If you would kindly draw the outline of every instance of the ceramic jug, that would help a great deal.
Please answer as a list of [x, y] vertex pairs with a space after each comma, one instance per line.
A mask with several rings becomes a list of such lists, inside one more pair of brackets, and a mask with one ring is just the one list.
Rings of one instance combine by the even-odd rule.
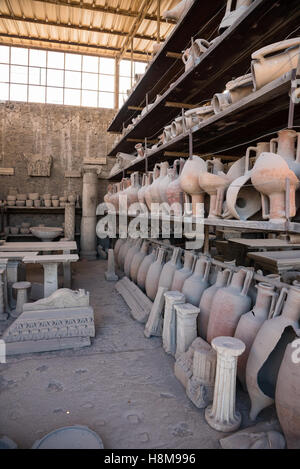
[[152, 249], [150, 253], [144, 258], [138, 270], [136, 283], [143, 291], [145, 290], [145, 286], [147, 274], [150, 267], [155, 261], [156, 259], [158, 250], [156, 249]]
[[[183, 192], [180, 185], [180, 176], [185, 163], [184, 159], [174, 161], [173, 167], [168, 170], [171, 181], [168, 186], [166, 191], [166, 195], [168, 203], [170, 207], [170, 213], [175, 216], [180, 217], [183, 212], [183, 206], [184, 202]], [[179, 166], [179, 175], [177, 169]]]
[[186, 162], [182, 170], [180, 177], [180, 185], [182, 190], [186, 193], [191, 196], [192, 202], [192, 211], [195, 216], [196, 214], [197, 203], [204, 204], [204, 194], [203, 190], [199, 187], [199, 174], [206, 171], [207, 167], [206, 162], [198, 156], [192, 155]]
[[224, 270], [220, 270], [217, 274], [216, 282], [204, 291], [201, 298], [199, 306], [200, 308], [200, 312], [197, 319], [197, 324], [198, 332], [199, 336], [206, 340], [208, 327], [209, 317], [211, 310], [212, 303], [217, 292], [220, 289], [227, 286], [231, 280], [233, 272], [229, 268]]
[[237, 21], [238, 18], [248, 9], [251, 4], [253, 0], [237, 0], [236, 2], [233, 0], [227, 0], [226, 9], [226, 11], [224, 17], [221, 22], [219, 28], [219, 33], [221, 34], [228, 28]]
[[286, 440], [287, 448], [290, 449], [299, 449], [300, 435], [300, 380], [299, 351], [300, 341], [299, 336], [300, 332], [298, 329], [298, 336], [295, 341], [289, 344], [286, 349], [283, 360], [280, 367], [276, 386], [275, 399], [276, 410], [278, 418]]
[[191, 6], [194, 1], [195, 0], [181, 0], [175, 7], [170, 10], [163, 12], [163, 18], [178, 21], [183, 17]]
[[251, 406], [250, 419], [255, 420], [260, 411], [274, 403], [276, 383], [279, 370], [287, 345], [295, 339], [296, 331], [299, 327], [300, 309], [300, 286], [291, 286], [289, 290], [285, 288], [282, 289], [272, 318], [264, 322], [258, 332], [251, 348], [246, 368], [246, 380], [247, 388], [251, 401]]
[[298, 178], [300, 178], [300, 134], [295, 131], [291, 129], [285, 129], [278, 132], [278, 137], [271, 140], [270, 145], [270, 152], [275, 153], [281, 156], [286, 162], [291, 170], [295, 173]]
[[185, 296], [186, 302], [198, 307], [202, 296], [204, 291], [208, 288], [209, 284], [208, 281], [209, 273], [211, 265], [211, 260], [205, 256], [201, 256], [197, 261], [193, 273], [190, 277], [186, 279], [183, 285], [182, 292]]
[[136, 283], [137, 281], [137, 277], [139, 269], [140, 266], [142, 262], [147, 255], [149, 246], [149, 241], [144, 241], [140, 250], [137, 251], [133, 257], [130, 268], [130, 277], [132, 281]]
[[251, 69], [254, 81], [254, 86], [255, 90], [258, 90], [270, 82], [285, 74], [294, 68], [298, 68], [297, 67], [299, 53], [300, 37], [289, 39], [275, 43], [262, 48], [252, 54]]
[[127, 251], [124, 262], [124, 272], [125, 274], [129, 279], [130, 275], [130, 270], [132, 261], [135, 254], [140, 251], [143, 239], [135, 239], [135, 240], [131, 248]]
[[[262, 208], [262, 215], [264, 219], [268, 219], [273, 223], [286, 221], [289, 218], [295, 216], [296, 212], [295, 192], [298, 187], [299, 181], [294, 172], [290, 170], [288, 165], [282, 157], [273, 153], [262, 153], [257, 160], [251, 174], [251, 179], [254, 186], [261, 194]], [[286, 194], [287, 186], [287, 178], [290, 182], [289, 195]], [[289, 204], [286, 203], [287, 195], [289, 198]]]
[[274, 287], [265, 283], [260, 283], [256, 285], [257, 291], [257, 295], [255, 305], [252, 310], [247, 313], [242, 315], [237, 326], [234, 336], [244, 342], [246, 346], [246, 351], [238, 358], [237, 375], [244, 388], [246, 385], [246, 367], [251, 347], [260, 328], [264, 322], [273, 312], [273, 310], [277, 296], [274, 291]]
[[167, 252], [162, 246], [158, 251], [158, 255], [157, 259], [150, 267], [148, 271], [146, 279], [145, 286], [146, 293], [150, 300], [154, 302], [157, 293], [160, 276], [163, 268], [165, 259]]
[[175, 273], [176, 271], [181, 269], [182, 267], [181, 257], [182, 255], [182, 249], [177, 247], [178, 248], [174, 248], [172, 255], [171, 260], [164, 265], [159, 279], [159, 287], [163, 287], [167, 288], [167, 291], [170, 291]]
[[233, 337], [238, 323], [241, 316], [251, 309], [251, 298], [247, 295], [253, 276], [253, 272], [249, 270], [242, 268], [238, 272], [234, 273], [230, 284], [228, 287], [220, 288], [217, 292], [213, 300], [209, 317], [207, 336], [207, 341], [210, 343], [216, 337], [222, 336]]
[[210, 42], [209, 42], [204, 39], [197, 39], [195, 40], [194, 40], [190, 48], [189, 48], [184, 51], [182, 56], [182, 60], [185, 66], [185, 72], [192, 68], [195, 64], [199, 62], [199, 58], [202, 54], [206, 52], [210, 46]]
[[184, 261], [184, 265], [182, 269], [178, 270], [175, 272], [171, 288], [171, 291], [177, 291], [181, 292], [182, 290], [183, 285], [186, 279], [192, 275], [195, 261], [195, 256], [192, 252], [186, 251], [185, 252]]

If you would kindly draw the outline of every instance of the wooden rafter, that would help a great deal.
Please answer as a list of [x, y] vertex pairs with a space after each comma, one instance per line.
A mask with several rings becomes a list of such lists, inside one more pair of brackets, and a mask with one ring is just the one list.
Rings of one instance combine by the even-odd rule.
[[120, 61], [126, 52], [131, 42], [132, 38], [134, 38], [136, 34], [138, 29], [145, 18], [148, 9], [150, 5], [152, 0], [143, 0], [140, 7], [140, 11], [138, 16], [136, 18], [131, 27], [131, 28], [124, 41], [119, 54], [118, 53], [118, 58]]

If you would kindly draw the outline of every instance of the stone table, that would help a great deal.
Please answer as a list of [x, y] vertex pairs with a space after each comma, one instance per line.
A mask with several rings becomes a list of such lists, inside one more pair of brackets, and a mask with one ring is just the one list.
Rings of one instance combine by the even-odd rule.
[[23, 259], [24, 264], [33, 264], [37, 263], [42, 265], [44, 269], [44, 297], [48, 297], [58, 289], [58, 266], [61, 262], [64, 265], [68, 264], [69, 266], [71, 262], [76, 262], [80, 259], [77, 254], [66, 254], [62, 255], [48, 255], [28, 256]]

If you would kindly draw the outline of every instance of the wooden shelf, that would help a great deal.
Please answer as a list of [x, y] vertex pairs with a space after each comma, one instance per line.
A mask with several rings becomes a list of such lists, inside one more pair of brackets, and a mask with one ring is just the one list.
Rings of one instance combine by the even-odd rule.
[[151, 61], [149, 67], [143, 76], [137, 84], [131, 94], [115, 116], [108, 129], [109, 132], [121, 132], [123, 128], [123, 123], [130, 123], [131, 119], [137, 114], [135, 110], [129, 109], [129, 106], [145, 106], [146, 102], [145, 97], [147, 92], [149, 97], [149, 102], [153, 101], [157, 94], [161, 93], [168, 84], [184, 70], [184, 65], [181, 59], [175, 59], [167, 56], [168, 52], [180, 54], [190, 43], [191, 37], [208, 39], [215, 31], [225, 13], [225, 2], [222, 0], [212, 0], [209, 2], [201, 2], [196, 0], [187, 13], [176, 26], [160, 50]]
[[[21, 213], [40, 214], [55, 214], [64, 213], [65, 209], [64, 207], [22, 207], [6, 206], [4, 209], [5, 212], [10, 213]], [[76, 208], [76, 213], [81, 213], [82, 209], [80, 208]]]
[[[204, 101], [210, 100], [216, 92], [222, 92], [227, 82], [233, 78], [244, 74], [250, 70], [251, 54], [260, 48], [267, 45], [284, 39], [299, 27], [300, 13], [298, 0], [277, 0], [255, 0], [245, 13], [229, 28], [223, 33], [200, 59], [197, 65], [192, 69], [182, 74], [162, 96], [149, 112], [142, 117], [132, 130], [126, 133], [110, 152], [108, 156], [115, 156], [118, 152], [133, 153], [135, 144], [127, 139], [140, 139], [141, 143], [146, 138], [153, 138], [161, 133], [162, 128], [173, 120], [179, 113], [178, 109], [166, 106], [166, 102], [178, 102], [196, 105]], [[147, 90], [143, 85], [144, 95]], [[124, 121], [124, 114], [117, 113], [123, 116]]]
[[[241, 100], [220, 113], [213, 116], [192, 129], [193, 143], [193, 153], [202, 155], [213, 153], [241, 156], [245, 154], [246, 147], [250, 146], [249, 141], [261, 141], [270, 140], [273, 136], [261, 138], [264, 134], [274, 132], [287, 126], [289, 105], [290, 101], [289, 94], [291, 87], [291, 73], [287, 74]], [[148, 169], [152, 169], [155, 163], [164, 159], [168, 159], [168, 152], [180, 152], [188, 154], [189, 150], [189, 132], [185, 132], [168, 143], [161, 146], [147, 155]], [[132, 171], [145, 171], [145, 158], [128, 166], [125, 170]], [[300, 106], [295, 106], [295, 112], [294, 121], [295, 125], [300, 125]], [[111, 177], [110, 180], [121, 180], [124, 171], [120, 171]], [[173, 155], [172, 159], [178, 157]]]

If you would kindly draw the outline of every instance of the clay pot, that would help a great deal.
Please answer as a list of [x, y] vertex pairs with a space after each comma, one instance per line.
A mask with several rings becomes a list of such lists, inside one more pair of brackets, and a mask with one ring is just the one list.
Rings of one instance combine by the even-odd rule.
[[157, 249], [152, 249], [152, 250], [143, 260], [139, 268], [137, 275], [137, 284], [144, 292], [145, 288], [146, 280], [149, 268], [155, 262], [158, 251]]
[[182, 170], [180, 177], [180, 185], [182, 190], [186, 193], [191, 196], [192, 202], [192, 211], [195, 216], [196, 214], [196, 208], [198, 203], [200, 204], [204, 204], [204, 194], [202, 190], [199, 185], [199, 174], [205, 172], [207, 168], [205, 161], [199, 157], [192, 155], [186, 162]]
[[126, 194], [127, 196], [127, 202], [129, 210], [129, 215], [130, 213], [130, 209], [131, 205], [138, 203], [138, 192], [141, 188], [139, 180], [139, 172], [134, 172], [131, 176], [130, 178], [131, 182], [129, 189]]
[[246, 385], [246, 367], [251, 347], [258, 332], [264, 321], [268, 319], [269, 315], [272, 314], [277, 296], [274, 291], [274, 287], [265, 283], [260, 283], [256, 285], [257, 291], [257, 296], [255, 305], [252, 310], [247, 313], [242, 315], [237, 326], [234, 336], [244, 342], [246, 346], [246, 350], [238, 359], [238, 364], [237, 371], [238, 377], [244, 388]]
[[172, 126], [170, 125], [169, 125], [165, 127], [163, 133], [163, 142], [164, 144], [168, 142], [172, 139], [172, 135], [171, 130]]
[[148, 210], [151, 210], [151, 191], [150, 187], [153, 181], [153, 172], [149, 172], [145, 175], [146, 177], [145, 186], [140, 189], [138, 193], [138, 196], [141, 204], [143, 199]]
[[130, 271], [131, 265], [133, 258], [137, 252], [139, 252], [140, 249], [142, 244], [142, 239], [139, 239], [135, 240], [132, 246], [127, 252], [125, 257], [124, 264], [124, 272], [125, 274], [129, 279], [130, 275]]
[[191, 6], [194, 0], [181, 0], [173, 9], [163, 12], [163, 18], [178, 21], [184, 16]]
[[39, 199], [35, 200], [34, 201], [34, 207], [38, 207], [37, 208], [41, 207], [41, 200]]
[[33, 207], [34, 201], [32, 200], [26, 200], [26, 207]]
[[281, 156], [286, 162], [291, 170], [295, 173], [298, 178], [300, 178], [300, 134], [295, 131], [291, 129], [285, 129], [278, 132], [278, 137], [271, 140], [270, 145], [270, 152], [275, 153]]
[[130, 193], [131, 189], [131, 180], [128, 178], [123, 178], [121, 183], [117, 183], [117, 189], [115, 198], [116, 204], [115, 202], [116, 210], [120, 212], [126, 210], [124, 209], [128, 209], [128, 201], [129, 203], [128, 194]]
[[150, 300], [154, 301], [157, 293], [160, 276], [164, 265], [164, 261], [167, 253], [163, 247], [159, 248], [157, 260], [151, 265], [147, 273], [146, 281], [145, 286], [146, 293]]
[[226, 89], [229, 91], [231, 104], [234, 104], [239, 101], [253, 92], [253, 78], [251, 73], [239, 77], [236, 79], [231, 81], [226, 84]]
[[171, 260], [164, 265], [160, 276], [159, 283], [159, 287], [164, 287], [168, 289], [166, 290], [170, 292], [175, 272], [181, 269], [182, 267], [181, 257], [182, 255], [182, 249], [180, 248], [174, 248], [172, 255]]
[[27, 199], [27, 194], [17, 194], [17, 196], [16, 200], [19, 201], [24, 201], [24, 203]]
[[191, 47], [185, 50], [182, 56], [182, 60], [185, 66], [185, 72], [194, 67], [199, 61], [199, 57], [207, 51], [211, 44], [207, 41], [204, 39], [195, 39], [192, 44]]
[[177, 291], [181, 292], [185, 281], [188, 278], [192, 275], [193, 271], [194, 264], [196, 259], [194, 254], [192, 252], [186, 251], [185, 252], [184, 261], [184, 265], [182, 269], [178, 270], [175, 272], [171, 288], [171, 291]]
[[154, 165], [160, 169], [159, 177], [158, 177], [154, 180], [151, 186], [151, 198], [152, 204], [155, 203], [161, 204], [159, 203], [163, 202], [161, 198], [161, 182], [162, 184], [162, 190], [164, 187], [164, 183], [165, 183], [164, 179], [167, 175], [167, 171], [169, 167], [169, 163], [168, 162], [164, 162]]
[[228, 90], [226, 90], [222, 93], [216, 93], [213, 97], [212, 102], [212, 106], [215, 114], [218, 114], [222, 112], [232, 104], [231, 102], [231, 98], [230, 94]]
[[147, 175], [145, 172], [142, 176], [142, 185], [140, 189], [138, 191], [138, 200], [141, 205], [144, 205], [145, 203], [145, 192], [147, 180]]
[[45, 207], [50, 208], [52, 205], [52, 201], [50, 199], [46, 199], [45, 201], [44, 199], [44, 203]]
[[229, 269], [222, 270], [224, 271], [219, 271], [217, 274], [216, 282], [204, 291], [201, 298], [199, 308], [200, 306], [200, 312], [197, 319], [198, 325], [198, 332], [199, 336], [206, 340], [209, 320], [210, 315], [213, 301], [218, 290], [227, 286], [231, 280], [233, 272]]
[[247, 295], [253, 276], [253, 272], [242, 268], [233, 275], [230, 286], [219, 289], [214, 297], [209, 318], [207, 337], [207, 341], [210, 343], [216, 337], [222, 336], [233, 337], [241, 315], [250, 310], [251, 306], [251, 299]]
[[226, 188], [229, 186], [230, 180], [228, 175], [224, 174], [223, 169], [223, 165], [218, 159], [214, 159], [211, 161], [207, 161], [207, 172], [199, 173], [199, 184], [200, 188], [204, 191], [210, 196], [209, 213], [208, 218], [217, 218], [221, 217], [223, 209], [223, 205]]
[[198, 307], [202, 296], [204, 291], [208, 288], [209, 284], [208, 281], [209, 273], [211, 265], [211, 260], [204, 256], [202, 256], [197, 260], [193, 274], [186, 280], [183, 285], [182, 292], [185, 296], [186, 302]]
[[171, 134], [172, 138], [174, 138], [180, 135], [183, 131], [183, 122], [184, 120], [182, 116], [178, 117], [172, 122], [171, 127]]
[[57, 199], [53, 199], [55, 200], [52, 200], [52, 206], [56, 208], [59, 207], [60, 203], [61, 202]]
[[[166, 166], [166, 176], [162, 177], [158, 187], [161, 204], [162, 203], [168, 204], [167, 192], [169, 184], [172, 182], [172, 178], [171, 174], [172, 174], [171, 168], [169, 168], [169, 164], [167, 162]], [[165, 170], [165, 169], [162, 169], [162, 174], [164, 174]]]
[[270, 82], [276, 79], [297, 67], [299, 53], [300, 37], [296, 38], [290, 39], [271, 44], [262, 48], [252, 54], [251, 69], [254, 81], [254, 89], [258, 90]]
[[104, 196], [104, 202], [106, 203], [110, 203], [111, 197], [113, 193], [113, 186], [114, 185], [110, 184], [108, 186], [108, 191]]
[[119, 266], [120, 270], [122, 270], [123, 272], [124, 268], [125, 258], [129, 249], [133, 246], [135, 240], [131, 238], [127, 238], [126, 242], [122, 245], [120, 249], [118, 254], [118, 258], [117, 262]]
[[221, 22], [219, 28], [219, 33], [221, 34], [228, 28], [237, 21], [238, 18], [248, 9], [251, 4], [253, 0], [238, 0], [234, 3], [233, 0], [227, 0], [226, 12], [225, 13], [224, 17]]
[[297, 349], [299, 351], [299, 337], [294, 342], [290, 343], [287, 347], [280, 367], [276, 386], [275, 401], [277, 415], [285, 437], [288, 449], [299, 449], [300, 437], [300, 377], [299, 352], [297, 355], [295, 360], [294, 356]]
[[28, 199], [33, 201], [39, 199], [39, 193], [29, 193], [28, 195]]
[[114, 248], [114, 256], [115, 262], [117, 265], [118, 261], [119, 252], [121, 248], [125, 243], [126, 241], [127, 240], [123, 238], [119, 238], [116, 242]]
[[[180, 184], [180, 176], [186, 160], [181, 159], [175, 161], [172, 168], [168, 169], [168, 173], [171, 180], [166, 190], [166, 195], [167, 201], [170, 207], [170, 213], [178, 217], [182, 216], [183, 211], [184, 199], [183, 195], [183, 191]], [[179, 165], [179, 173], [178, 175], [177, 168]]]
[[137, 277], [140, 266], [142, 262], [147, 255], [149, 246], [150, 243], [148, 241], [144, 241], [140, 250], [138, 250], [133, 257], [130, 268], [130, 277], [132, 281], [137, 282]]
[[[250, 418], [254, 421], [261, 410], [273, 404], [275, 396], [275, 391], [278, 373], [287, 345], [294, 340], [299, 325], [300, 311], [300, 288], [297, 286], [293, 286], [288, 290], [283, 287], [272, 318], [264, 322], [258, 332], [251, 348], [246, 368], [246, 380], [247, 388], [251, 401], [251, 407]], [[282, 309], [281, 315], [279, 315]]]
[[[262, 207], [262, 215], [264, 219], [268, 219], [272, 222], [284, 222], [287, 218], [295, 216], [296, 212], [295, 197], [295, 192], [298, 186], [299, 181], [294, 172], [290, 170], [284, 158], [274, 153], [262, 153], [257, 160], [252, 171], [251, 178], [254, 187], [261, 193]], [[287, 214], [286, 197], [286, 179], [290, 179], [289, 210]]]
[[137, 150], [137, 154], [139, 158], [144, 158], [144, 148], [142, 143], [137, 143], [139, 144], [135, 145], [135, 149]]
[[187, 130], [202, 122], [206, 120], [214, 115], [214, 111], [212, 106], [211, 105], [205, 106], [203, 106], [189, 110], [185, 112], [185, 126], [186, 130]]

